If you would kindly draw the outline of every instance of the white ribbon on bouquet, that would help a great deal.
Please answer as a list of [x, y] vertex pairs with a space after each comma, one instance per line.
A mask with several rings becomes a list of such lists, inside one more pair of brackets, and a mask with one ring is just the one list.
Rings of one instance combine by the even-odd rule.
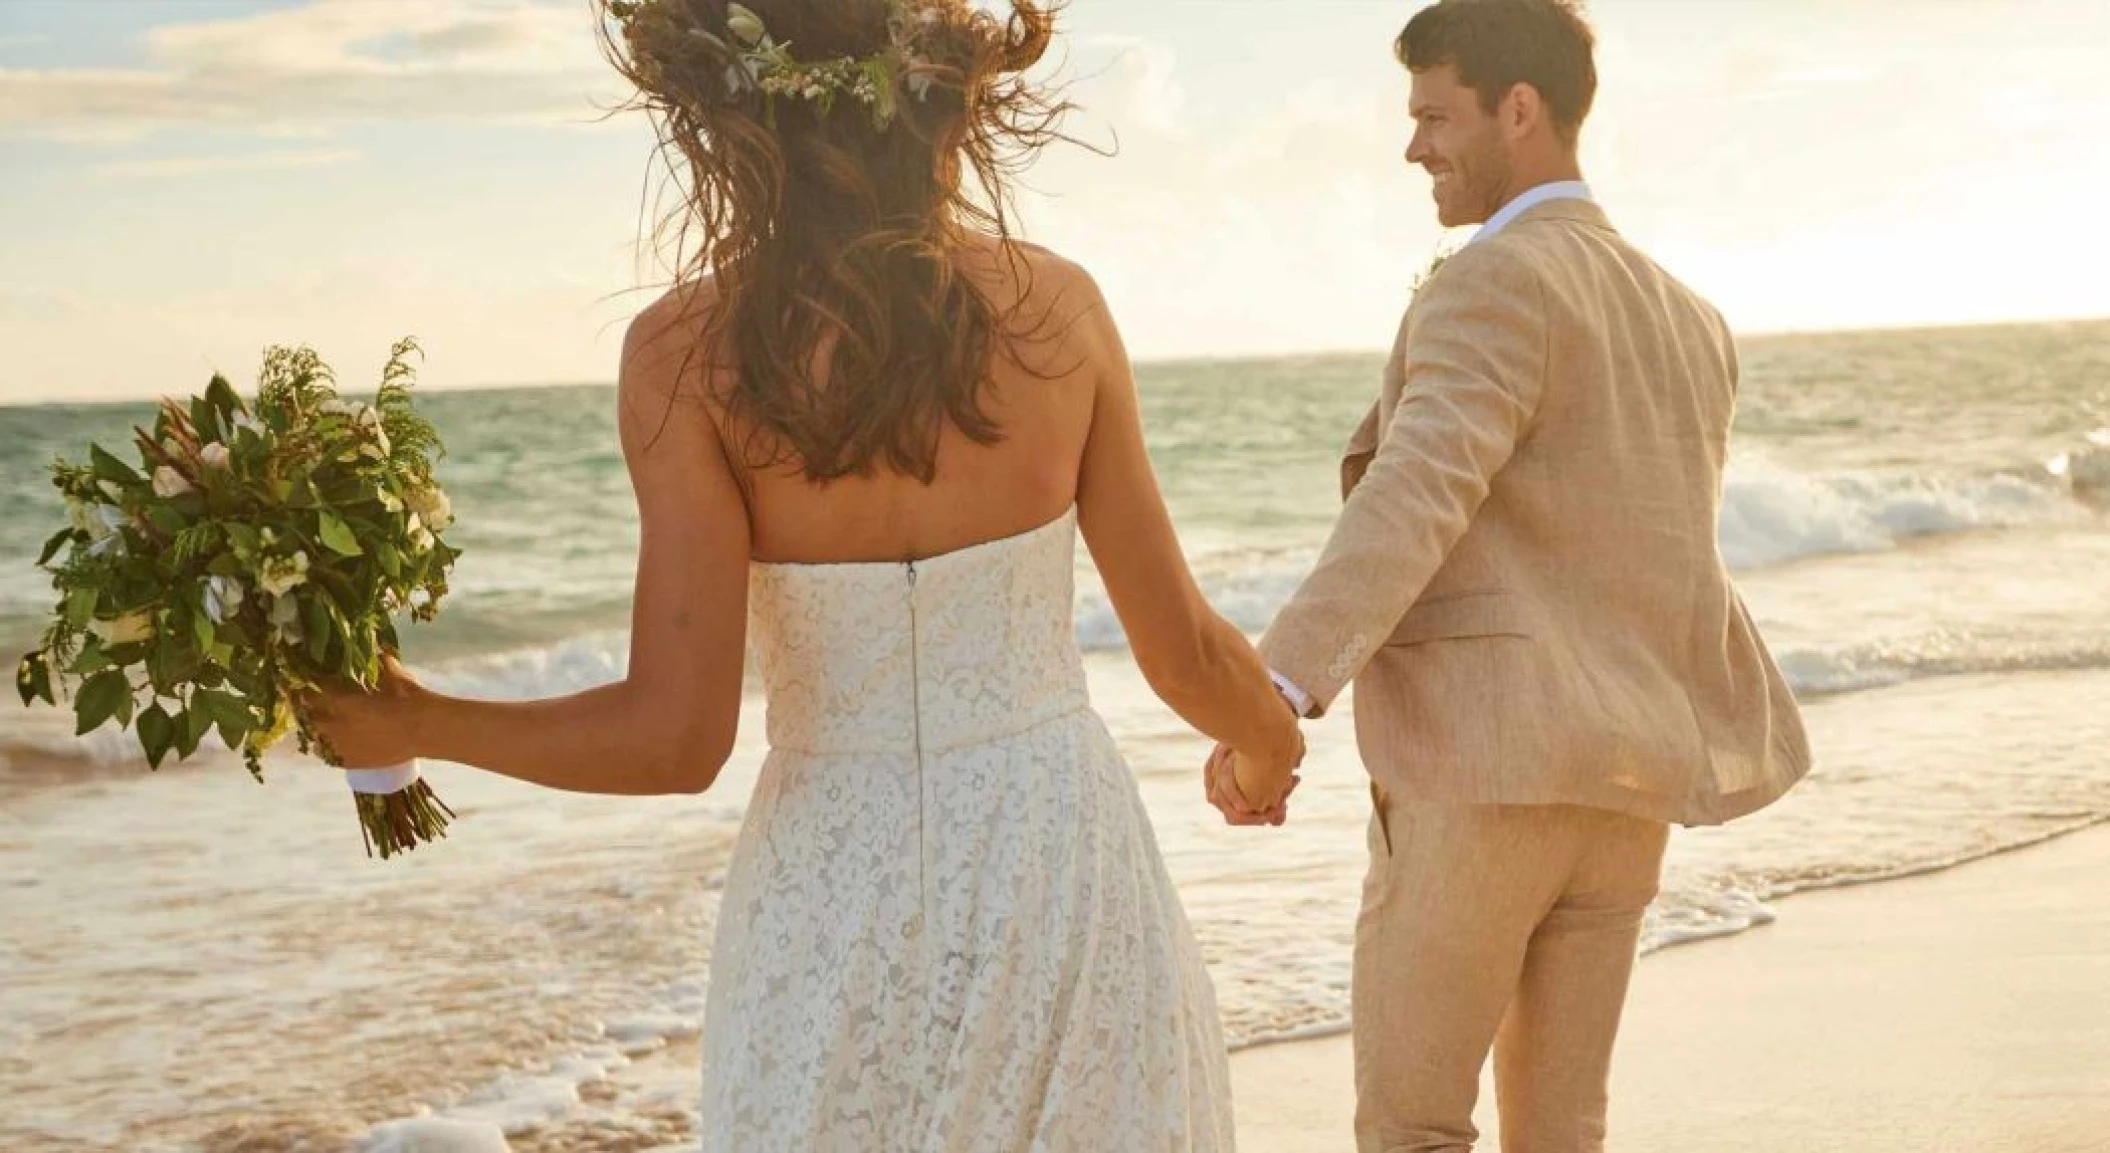
[[421, 775], [418, 761], [414, 759], [397, 765], [372, 769], [345, 770], [344, 775], [352, 791], [359, 794], [385, 796], [403, 791], [417, 782]]

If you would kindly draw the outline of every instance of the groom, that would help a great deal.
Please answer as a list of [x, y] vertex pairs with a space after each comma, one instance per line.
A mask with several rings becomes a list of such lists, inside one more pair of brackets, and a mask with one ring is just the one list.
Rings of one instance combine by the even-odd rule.
[[[1718, 824], [1768, 805], [1806, 773], [1810, 755], [1795, 703], [1730, 582], [1715, 541], [1737, 377], [1736, 348], [1720, 314], [1621, 237], [1581, 181], [1576, 141], [1596, 90], [1592, 32], [1563, 0], [1443, 0], [1415, 16], [1395, 45], [1412, 78], [1409, 162], [1428, 171], [1442, 224], [1483, 226], [1419, 291], [1405, 318], [1376, 403], [1350, 441], [1342, 472], [1346, 506], [1316, 567], [1260, 646], [1293, 708], [1316, 718], [1354, 681], [1356, 730], [1376, 802], [1355, 955], [1353, 1004], [1358, 1146], [1367, 1153], [1471, 1150], [1479, 1073], [1492, 1046], [1504, 1148], [1552, 1153], [1603, 1147], [1609, 1065], [1645, 909], [1657, 891], [1669, 824]], [[1266, 820], [1235, 786], [1236, 760], [1221, 752], [1209, 765], [1211, 794], [1235, 824]]]

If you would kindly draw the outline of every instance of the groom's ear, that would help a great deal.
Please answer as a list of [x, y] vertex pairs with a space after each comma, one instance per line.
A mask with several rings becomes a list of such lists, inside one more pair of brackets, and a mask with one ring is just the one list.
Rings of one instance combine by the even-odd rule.
[[1498, 104], [1495, 111], [1499, 127], [1505, 137], [1513, 141], [1522, 140], [1541, 128], [1551, 131], [1553, 127], [1548, 119], [1548, 110], [1542, 96], [1536, 87], [1529, 83], [1521, 81], [1511, 85]]

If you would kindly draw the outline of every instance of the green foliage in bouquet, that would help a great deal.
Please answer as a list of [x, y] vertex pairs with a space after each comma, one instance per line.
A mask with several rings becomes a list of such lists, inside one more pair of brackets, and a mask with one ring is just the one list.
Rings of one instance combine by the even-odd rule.
[[[458, 552], [440, 538], [453, 516], [432, 469], [443, 449], [436, 431], [412, 406], [414, 340], [395, 344], [372, 406], [340, 399], [331, 370], [308, 348], [272, 348], [266, 353], [253, 405], [217, 374], [201, 396], [163, 401], [151, 432], [135, 428], [136, 464], [93, 444], [85, 464], [56, 461], [51, 478], [65, 498], [70, 522], [47, 541], [37, 563], [51, 573], [59, 601], [39, 649], [22, 658], [16, 675], [22, 701], [55, 704], [68, 687], [80, 735], [112, 722], [132, 727], [151, 766], [191, 756], [214, 729], [261, 782], [263, 753], [292, 732], [304, 753], [320, 745], [297, 706], [304, 690], [327, 681], [376, 686], [382, 653], [399, 649], [393, 614], [433, 619]], [[422, 780], [395, 795], [357, 797], [369, 849], [385, 857], [442, 835], [450, 813]]]

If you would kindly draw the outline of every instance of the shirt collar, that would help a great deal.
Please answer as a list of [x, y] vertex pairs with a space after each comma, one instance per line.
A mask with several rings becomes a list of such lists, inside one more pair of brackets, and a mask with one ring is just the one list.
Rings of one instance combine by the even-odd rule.
[[1593, 201], [1588, 185], [1581, 181], [1558, 181], [1538, 185], [1517, 196], [1499, 210], [1482, 226], [1469, 243], [1474, 243], [1491, 238], [1532, 208], [1549, 201], [1569, 199]]

